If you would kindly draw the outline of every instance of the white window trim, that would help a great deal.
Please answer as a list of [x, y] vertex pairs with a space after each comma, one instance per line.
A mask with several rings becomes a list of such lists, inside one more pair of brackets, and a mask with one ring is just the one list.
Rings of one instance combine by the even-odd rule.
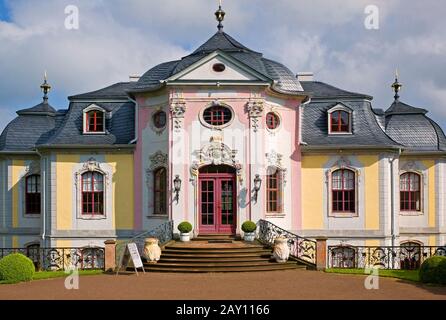
[[[147, 218], [164, 218], [168, 217], [169, 213], [169, 208], [168, 210], [169, 202], [169, 183], [168, 156], [166, 152], [158, 151], [149, 157], [149, 165], [146, 171], [146, 183], [148, 194], [148, 200], [147, 204], [149, 213]], [[167, 181], [167, 186], [166, 190], [167, 194], [166, 209], [166, 214], [154, 214], [154, 192], [153, 188], [154, 186], [154, 174], [157, 170], [162, 168], [166, 169]]]
[[[279, 164], [275, 165], [269, 164], [266, 169], [266, 173], [264, 179], [264, 184], [263, 182], [265, 189], [265, 216], [269, 218], [276, 217], [282, 217], [286, 216], [285, 209], [285, 198], [286, 176], [286, 169], [282, 168]], [[279, 171], [280, 179], [281, 179], [280, 188], [280, 206], [281, 210], [280, 211], [270, 212], [267, 211], [268, 205], [267, 201], [268, 199], [268, 194], [267, 181], [269, 174], [269, 172], [270, 168]]]
[[[329, 135], [337, 136], [341, 135], [352, 135], [353, 133], [352, 127], [353, 117], [353, 110], [346, 106], [342, 104], [337, 104], [337, 105], [333, 107], [327, 111], [328, 118], [327, 122], [328, 130]], [[337, 111], [343, 111], [348, 113], [349, 115], [349, 132], [332, 132], [331, 129], [331, 114]]]
[[29, 176], [37, 175], [40, 176], [41, 200], [41, 207], [43, 202], [42, 199], [42, 191], [44, 182], [42, 178], [40, 167], [40, 161], [33, 161], [28, 165], [27, 165], [24, 172], [20, 178], [20, 194], [19, 196], [21, 205], [22, 217], [27, 218], [36, 219], [40, 219], [42, 215], [42, 206], [41, 209], [41, 214], [30, 214], [26, 212], [26, 181]]
[[[281, 129], [283, 124], [283, 120], [281, 115], [279, 112], [272, 110], [267, 112], [266, 112], [264, 120], [265, 122], [265, 127], [268, 132], [273, 133], [277, 133]], [[267, 116], [270, 112], [271, 113], [275, 115], [279, 118], [279, 125], [276, 127], [278, 128], [272, 129], [268, 128], [267, 122]]]
[[199, 114], [199, 119], [201, 123], [203, 126], [213, 130], [221, 130], [228, 127], [233, 123], [235, 119], [235, 115], [236, 115], [232, 107], [225, 103], [220, 101], [217, 101], [220, 106], [224, 107], [229, 109], [231, 113], [231, 120], [227, 123], [226, 124], [217, 126], [211, 125], [205, 121], [203, 116], [205, 111], [209, 108], [213, 107], [213, 106], [215, 102], [209, 103], [203, 108], [202, 109]]
[[[94, 159], [95, 158], [91, 158], [86, 162], [84, 163], [80, 169], [75, 172], [75, 179], [76, 201], [76, 218], [80, 220], [105, 220], [112, 215], [112, 207], [111, 202], [109, 203], [112, 193], [112, 169], [108, 167], [106, 169], [106, 164], [101, 164]], [[86, 215], [82, 213], [82, 175], [88, 172], [97, 172], [103, 175], [104, 191], [104, 215]]]
[[[428, 210], [427, 206], [429, 201], [425, 201], [426, 195], [425, 191], [428, 191], [427, 182], [427, 174], [422, 170], [412, 169], [414, 170], [400, 170], [398, 180], [398, 195], [399, 203], [398, 201], [399, 214], [402, 216], [423, 216]], [[405, 211], [401, 210], [401, 206], [400, 201], [401, 201], [400, 196], [401, 189], [400, 188], [400, 182], [401, 176], [406, 173], [414, 173], [419, 175], [421, 180], [420, 181], [420, 197], [421, 195], [420, 202], [420, 211]]]
[[[107, 111], [103, 108], [94, 104], [92, 104], [83, 110], [83, 134], [86, 135], [102, 135], [106, 134], [106, 121]], [[87, 114], [92, 111], [98, 111], [103, 113], [103, 125], [104, 131], [98, 132], [89, 132], [87, 129], [88, 124], [87, 121]]]
[[[328, 216], [338, 218], [355, 218], [359, 217], [359, 189], [360, 185], [359, 181], [360, 175], [360, 171], [356, 168], [349, 166], [338, 166], [330, 168], [326, 173], [327, 177], [327, 187], [328, 193], [327, 197], [328, 201]], [[354, 172], [355, 176], [355, 212], [333, 212], [332, 193], [332, 175], [335, 171], [342, 170], [342, 169], [347, 170]]]

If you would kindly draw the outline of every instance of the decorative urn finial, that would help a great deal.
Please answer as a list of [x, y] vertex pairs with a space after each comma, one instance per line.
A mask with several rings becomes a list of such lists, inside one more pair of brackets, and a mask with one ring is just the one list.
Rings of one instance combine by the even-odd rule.
[[44, 103], [48, 103], [48, 93], [50, 92], [51, 88], [47, 81], [47, 73], [45, 70], [44, 77], [44, 82], [40, 87], [42, 90], [44, 94], [44, 95], [43, 99]]
[[224, 20], [226, 14], [225, 11], [222, 10], [222, 0], [219, 0], [219, 8], [215, 13], [216, 18], [219, 23], [217, 29], [218, 27], [219, 32], [223, 32], [223, 29], [224, 27], [222, 23]]
[[400, 89], [401, 91], [402, 85], [397, 78], [399, 78], [398, 71], [399, 70], [396, 70], [395, 75], [395, 82], [393, 83], [391, 87], [394, 89], [395, 94], [394, 99], [395, 97], [395, 101], [399, 101], [400, 96], [399, 93]]

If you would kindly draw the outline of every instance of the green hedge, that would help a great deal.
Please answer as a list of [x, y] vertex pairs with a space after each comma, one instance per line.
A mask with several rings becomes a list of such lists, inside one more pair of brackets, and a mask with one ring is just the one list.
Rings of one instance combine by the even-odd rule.
[[11, 254], [0, 260], [0, 280], [9, 282], [14, 283], [25, 281], [32, 281], [35, 271], [35, 267], [32, 261], [27, 257], [21, 254]]
[[254, 222], [250, 221], [247, 221], [242, 224], [242, 231], [246, 233], [251, 233], [256, 231], [257, 227], [257, 226]]
[[442, 256], [437, 256], [426, 259], [421, 266], [419, 273], [420, 279], [423, 283], [442, 284], [446, 284], [446, 257]]
[[191, 224], [188, 222], [187, 221], [180, 223], [178, 226], [178, 230], [182, 233], [189, 233], [191, 232], [193, 228]]

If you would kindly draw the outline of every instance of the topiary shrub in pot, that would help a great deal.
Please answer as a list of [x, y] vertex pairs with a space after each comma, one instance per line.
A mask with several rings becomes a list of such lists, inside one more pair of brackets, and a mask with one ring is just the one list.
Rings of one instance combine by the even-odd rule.
[[244, 233], [244, 240], [249, 242], [253, 242], [255, 239], [255, 232], [257, 228], [257, 226], [254, 222], [250, 221], [247, 221], [242, 224], [242, 230]]
[[0, 281], [6, 281], [9, 283], [15, 283], [27, 281], [31, 281], [33, 279], [35, 272], [35, 267], [33, 261], [24, 255], [22, 254], [11, 254], [6, 256], [0, 260]]
[[178, 225], [178, 229], [180, 232], [180, 241], [185, 242], [191, 241], [190, 240], [190, 234], [193, 228], [190, 222], [184, 221]]
[[419, 273], [420, 278], [421, 282], [425, 283], [440, 284], [446, 284], [446, 256], [435, 256], [425, 260], [421, 266]]

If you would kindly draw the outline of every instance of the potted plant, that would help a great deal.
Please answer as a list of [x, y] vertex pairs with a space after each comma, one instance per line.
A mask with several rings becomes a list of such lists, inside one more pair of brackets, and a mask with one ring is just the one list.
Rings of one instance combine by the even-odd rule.
[[247, 221], [242, 224], [242, 230], [244, 233], [244, 240], [249, 242], [253, 242], [255, 239], [256, 234], [255, 233], [257, 226], [254, 222], [250, 221]]
[[191, 224], [189, 222], [185, 221], [178, 225], [178, 229], [180, 232], [180, 241], [185, 242], [189, 242], [190, 240], [190, 232], [191, 232], [193, 228]]

